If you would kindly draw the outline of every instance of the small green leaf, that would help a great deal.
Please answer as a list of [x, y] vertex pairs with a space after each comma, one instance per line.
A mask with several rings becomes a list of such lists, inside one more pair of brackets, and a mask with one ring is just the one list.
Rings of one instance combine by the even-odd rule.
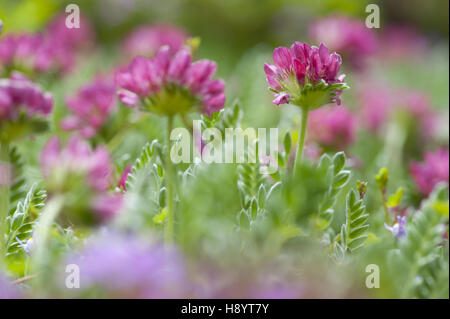
[[401, 201], [403, 194], [403, 190], [401, 187], [397, 189], [396, 193], [390, 196], [386, 204], [389, 207], [395, 207], [399, 205]]

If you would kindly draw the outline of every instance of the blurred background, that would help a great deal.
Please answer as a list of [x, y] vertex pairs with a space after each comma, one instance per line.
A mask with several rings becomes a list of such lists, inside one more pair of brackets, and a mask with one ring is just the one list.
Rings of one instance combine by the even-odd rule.
[[[289, 130], [295, 141], [300, 119], [298, 108], [291, 105], [275, 106], [270, 102], [273, 98], [268, 90], [263, 67], [265, 62], [272, 63], [272, 50], [278, 46], [289, 46], [296, 40], [317, 46], [322, 40], [332, 49], [343, 55], [342, 70], [351, 89], [343, 93], [342, 100], [354, 116], [356, 136], [346, 145], [321, 145], [321, 152], [345, 151], [354, 172], [351, 185], [358, 179], [369, 181], [367, 205], [371, 215], [370, 244], [378, 243], [387, 236], [384, 228], [379, 195], [374, 178], [380, 167], [387, 166], [391, 174], [388, 194], [401, 186], [406, 188], [404, 205], [417, 208], [424, 196], [418, 192], [408, 170], [410, 161], [421, 161], [424, 153], [441, 148], [448, 149], [449, 69], [448, 51], [449, 27], [449, 2], [444, 0], [391, 0], [387, 1], [345, 0], [163, 0], [0, 0], [0, 18], [4, 24], [2, 37], [8, 34], [44, 31], [55, 17], [63, 15], [68, 4], [76, 4], [80, 7], [82, 27], [87, 20], [92, 28], [94, 41], [89, 49], [80, 55], [69, 74], [54, 81], [39, 78], [39, 83], [55, 96], [52, 134], [67, 136], [58, 123], [69, 113], [65, 101], [66, 97], [99, 74], [112, 74], [119, 66], [127, 64], [133, 58], [126, 51], [126, 41], [139, 27], [163, 25], [178, 28], [190, 37], [196, 59], [207, 58], [218, 63], [217, 75], [225, 80], [228, 109], [237, 98], [243, 112], [242, 127], [280, 127], [280, 137]], [[242, 242], [232, 236], [235, 218], [240, 206], [235, 185], [236, 171], [226, 165], [210, 167], [198, 177], [195, 185], [186, 189], [182, 196], [185, 227], [180, 235], [183, 251], [194, 254], [199, 251], [222, 260], [226, 269], [233, 269], [236, 257], [224, 258], [229, 251], [236, 253]], [[105, 143], [113, 155], [118, 174], [138, 157], [143, 145], [155, 138], [164, 139], [161, 133], [165, 123], [160, 117], [152, 117], [129, 130], [125, 136], [115, 137], [116, 129], [132, 118], [129, 109], [121, 105], [96, 139], [90, 140], [93, 145]], [[323, 263], [313, 244], [293, 242], [293, 255], [300, 251], [311, 257], [300, 260], [308, 265], [314, 280], [326, 282], [318, 291], [312, 290], [311, 296], [361, 296], [360, 291], [351, 289], [351, 277], [356, 282], [351, 266], [358, 269], [357, 278], [365, 275], [359, 267], [347, 265], [347, 276], [323, 275], [329, 264]], [[51, 134], [36, 136], [35, 143], [24, 140], [17, 145], [27, 164], [27, 184], [41, 180], [37, 156]], [[325, 27], [325, 34], [318, 35], [313, 27], [316, 23], [334, 18], [358, 22], [360, 39], [339, 48], [339, 27]], [[320, 188], [318, 179], [311, 175], [306, 184], [300, 185], [297, 194], [303, 194], [298, 211], [311, 211], [309, 191]], [[364, 29], [366, 5], [376, 3], [380, 9], [380, 29]], [[385, 242], [367, 252], [361, 264], [377, 259], [383, 265], [386, 253]], [[264, 228], [256, 236], [254, 245], [267, 241], [270, 250], [274, 244]], [[386, 116], [383, 128], [376, 125], [378, 115], [395, 106], [399, 111]], [[390, 276], [383, 277], [383, 290], [377, 296], [397, 296], [390, 292]], [[432, 128], [421, 120], [429, 116], [433, 118]], [[342, 195], [337, 210], [344, 211], [344, 199]], [[334, 226], [342, 223], [345, 216], [341, 214]], [[288, 265], [280, 254], [279, 265]], [[327, 126], [320, 118], [317, 127]], [[308, 129], [308, 134], [314, 137], [314, 128]], [[334, 289], [327, 289], [334, 282]], [[144, 211], [149, 205], [142, 205]]]

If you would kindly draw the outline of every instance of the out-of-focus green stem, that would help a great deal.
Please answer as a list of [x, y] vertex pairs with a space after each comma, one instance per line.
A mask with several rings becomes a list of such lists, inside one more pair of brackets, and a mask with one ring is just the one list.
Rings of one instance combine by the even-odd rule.
[[6, 232], [7, 230], [6, 223], [9, 212], [10, 198], [9, 190], [8, 171], [7, 173], [8, 168], [6, 165], [9, 165], [9, 143], [1, 141], [0, 144], [0, 165], [5, 165], [3, 173], [0, 168], [0, 173], [4, 174], [5, 176], [0, 177], [4, 182], [0, 185], [0, 267], [5, 267], [6, 249]]
[[298, 170], [299, 166], [300, 165], [305, 141], [306, 133], [307, 122], [309, 110], [307, 107], [301, 107], [301, 122], [299, 132], [297, 147], [295, 159], [294, 164], [294, 176]]
[[171, 148], [171, 142], [170, 135], [172, 130], [173, 124], [173, 116], [168, 116], [167, 135], [166, 169], [166, 173], [167, 181], [166, 179], [167, 193], [167, 210], [165, 230], [165, 241], [168, 246], [173, 243], [174, 219], [173, 186], [173, 167], [171, 158], [170, 154]]
[[62, 208], [64, 203], [64, 196], [56, 196], [51, 199], [46, 205], [36, 225], [33, 241], [32, 261], [33, 271], [39, 274], [40, 278], [39, 282], [42, 282], [42, 269], [45, 264], [48, 249], [47, 244], [49, 233], [52, 225]]

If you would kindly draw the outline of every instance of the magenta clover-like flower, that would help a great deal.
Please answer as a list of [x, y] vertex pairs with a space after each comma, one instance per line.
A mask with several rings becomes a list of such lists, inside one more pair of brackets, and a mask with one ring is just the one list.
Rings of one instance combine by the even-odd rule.
[[326, 104], [335, 102], [340, 105], [340, 95], [342, 91], [348, 87], [343, 81], [345, 75], [338, 75], [342, 62], [341, 57], [335, 52], [330, 54], [328, 49], [323, 43], [318, 47], [311, 47], [305, 43], [295, 42], [290, 48], [282, 47], [276, 48], [273, 53], [274, 65], [270, 64], [264, 64], [264, 69], [270, 89], [274, 94], [275, 98], [272, 102], [277, 105], [291, 103], [303, 108], [314, 109]]
[[42, 118], [47, 116], [51, 113], [53, 105], [53, 99], [50, 93], [43, 92], [41, 88], [19, 73], [13, 73], [10, 78], [0, 79], [0, 139], [8, 141], [21, 137], [25, 134], [30, 134], [39, 132], [45, 130], [47, 126]]
[[55, 137], [50, 139], [45, 146], [42, 152], [40, 160], [43, 175], [46, 183], [46, 187], [51, 195], [57, 194], [63, 196], [70, 195], [65, 203], [68, 213], [76, 212], [76, 216], [81, 220], [90, 222], [95, 221], [105, 221], [110, 219], [118, 213], [121, 207], [122, 197], [117, 194], [110, 194], [108, 191], [111, 185], [112, 179], [112, 163], [108, 151], [103, 147], [99, 146], [95, 150], [91, 150], [89, 144], [76, 136], [72, 136], [69, 140], [64, 148], [61, 147], [59, 139]]
[[61, 126], [64, 130], [71, 131], [77, 131], [85, 138], [91, 138], [96, 134], [108, 119], [110, 115], [115, 109], [116, 104], [115, 101], [116, 97], [114, 84], [106, 79], [98, 78], [92, 83], [90, 83], [81, 88], [76, 96], [71, 96], [66, 99], [66, 103], [72, 114], [65, 118], [61, 122]]
[[172, 116], [176, 114], [184, 114], [191, 111], [197, 110], [208, 115], [223, 108], [225, 100], [224, 88], [225, 84], [221, 79], [212, 79], [217, 67], [215, 63], [209, 60], [202, 60], [193, 62], [189, 49], [183, 48], [171, 58], [169, 49], [166, 45], [160, 49], [154, 58], [135, 57], [130, 65], [116, 73], [116, 84], [120, 89], [118, 93], [119, 99], [127, 106], [141, 105], [145, 110], [160, 114]]

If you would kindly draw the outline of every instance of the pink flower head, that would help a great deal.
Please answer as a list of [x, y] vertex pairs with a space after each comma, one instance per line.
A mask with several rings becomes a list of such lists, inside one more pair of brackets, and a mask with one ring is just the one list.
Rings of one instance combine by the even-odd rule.
[[376, 51], [377, 46], [377, 42], [375, 34], [373, 30], [366, 27], [363, 21], [350, 19], [346, 17], [329, 17], [318, 21], [311, 25], [309, 29], [310, 36], [314, 41], [327, 43], [331, 49], [342, 53], [354, 67], [359, 68], [362, 66], [365, 59]]
[[14, 68], [19, 67], [30, 72], [46, 72], [63, 73], [69, 71], [73, 64], [74, 60], [74, 53], [70, 47], [66, 47], [61, 43], [57, 42], [54, 38], [50, 38], [43, 34], [26, 34], [16, 35], [12, 34], [6, 36], [0, 40], [0, 64], [6, 68]]
[[172, 55], [182, 48], [188, 36], [184, 30], [168, 25], [146, 25], [138, 28], [131, 33], [124, 42], [123, 47], [123, 51], [129, 56], [141, 56], [149, 58], [154, 57], [158, 51], [162, 46], [168, 46], [170, 55]]
[[51, 112], [53, 105], [53, 99], [50, 93], [43, 92], [39, 86], [33, 83], [19, 73], [13, 73], [10, 78], [4, 79], [0, 79], [0, 124], [6, 121], [13, 122], [18, 119], [21, 114], [25, 114], [25, 116], [30, 117], [37, 115], [47, 116]]
[[50, 22], [47, 27], [46, 34], [53, 44], [58, 44], [58, 45], [72, 50], [76, 50], [81, 48], [92, 43], [94, 39], [94, 33], [93, 28], [89, 20], [80, 15], [80, 28], [68, 28], [66, 25], [67, 14], [59, 14], [53, 18]]
[[341, 58], [338, 54], [334, 52], [330, 54], [327, 47], [323, 44], [318, 47], [311, 47], [305, 43], [295, 42], [290, 48], [282, 47], [276, 48], [273, 53], [274, 65], [270, 64], [264, 64], [264, 69], [269, 86], [271, 90], [275, 94], [275, 98], [272, 102], [277, 105], [291, 103], [304, 107], [316, 108], [328, 103], [333, 102], [340, 104], [339, 96], [343, 89], [348, 88], [343, 81], [345, 75], [338, 75], [342, 62]]
[[309, 133], [308, 139], [317, 143], [326, 148], [330, 148], [334, 150], [341, 150], [345, 149], [354, 142], [356, 130], [356, 119], [352, 113], [344, 106], [338, 107], [327, 107], [321, 108], [310, 113], [307, 129]]
[[410, 164], [410, 172], [417, 186], [421, 193], [428, 196], [439, 182], [446, 182], [448, 185], [449, 179], [449, 151], [444, 149], [440, 149], [433, 152], [429, 152], [425, 154], [423, 162], [414, 162]]
[[71, 176], [79, 177], [83, 177], [92, 190], [98, 192], [102, 192], [107, 190], [111, 183], [112, 169], [111, 159], [107, 150], [103, 147], [98, 147], [93, 151], [87, 142], [83, 141], [74, 135], [68, 142], [65, 148], [61, 148], [59, 139], [55, 137], [49, 140], [42, 151], [40, 160], [42, 171], [44, 178], [48, 180], [49, 184], [58, 191], [65, 188], [68, 183]]
[[90, 138], [94, 136], [104, 124], [116, 107], [115, 98], [115, 87], [112, 81], [102, 78], [98, 78], [93, 82], [86, 85], [79, 90], [77, 94], [66, 99], [66, 103], [71, 113], [71, 115], [63, 119], [60, 126], [65, 130], [69, 131], [76, 130], [85, 138]]
[[209, 60], [203, 60], [192, 62], [192, 58], [189, 50], [185, 48], [180, 50], [171, 58], [168, 47], [162, 47], [154, 58], [135, 57], [129, 66], [116, 72], [116, 85], [121, 88], [118, 93], [119, 98], [126, 106], [134, 106], [141, 103], [147, 110], [162, 114], [169, 114], [184, 113], [191, 111], [193, 107], [199, 106], [200, 110], [207, 114], [220, 110], [223, 106], [225, 101], [224, 89], [225, 85], [221, 79], [212, 79], [217, 67], [215, 63]]

